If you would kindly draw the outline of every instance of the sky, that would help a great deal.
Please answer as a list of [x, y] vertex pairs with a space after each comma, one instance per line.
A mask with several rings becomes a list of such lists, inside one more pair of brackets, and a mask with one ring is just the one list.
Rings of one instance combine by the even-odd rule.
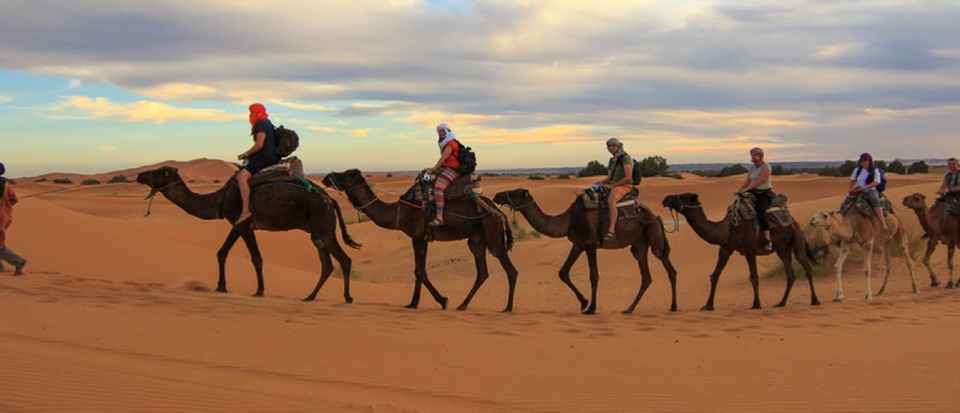
[[478, 156], [478, 169], [574, 167], [609, 158], [604, 141], [618, 136], [633, 157], [663, 156], [670, 163], [748, 163], [750, 147], [763, 147], [769, 162], [847, 160], [867, 151], [882, 160], [960, 156], [955, 152], [960, 114], [960, 1], [817, 0], [541, 1], [326, 0], [254, 2], [239, 0], [15, 0], [0, 15], [0, 105], [4, 127], [0, 137], [0, 157], [10, 178], [54, 172], [100, 173], [172, 160], [219, 159], [231, 161], [251, 146], [246, 108], [253, 102], [264, 103], [274, 123], [296, 130], [300, 136], [298, 155], [309, 173], [358, 168], [365, 171], [418, 170], [434, 164], [439, 156], [435, 126], [444, 121]]

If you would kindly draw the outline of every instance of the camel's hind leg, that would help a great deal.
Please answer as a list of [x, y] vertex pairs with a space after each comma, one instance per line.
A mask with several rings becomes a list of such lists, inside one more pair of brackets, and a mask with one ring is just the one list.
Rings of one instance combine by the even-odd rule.
[[587, 256], [590, 272], [591, 294], [590, 304], [582, 314], [594, 315], [597, 307], [597, 295], [599, 280], [599, 275], [596, 252], [596, 248], [590, 248], [585, 251]]
[[842, 241], [837, 260], [835, 263], [836, 275], [836, 292], [834, 301], [841, 301], [845, 298], [843, 293], [842, 280], [842, 273], [843, 265], [850, 251], [851, 243], [846, 241]]
[[[874, 240], [872, 239], [863, 246], [862, 244], [864, 253], [864, 266], [863, 270], [865, 274], [865, 285], [864, 300], [872, 300], [871, 273], [871, 269], [873, 252]], [[884, 252], [884, 256], [886, 257], [886, 249], [882, 245], [881, 247]]]
[[810, 263], [810, 259], [807, 254], [809, 248], [803, 238], [802, 232], [797, 231], [797, 233], [794, 251], [797, 260], [803, 269], [809, 284], [811, 297], [811, 305], [816, 306], [821, 304], [814, 288], [813, 273], [812, 267]]
[[570, 288], [575, 295], [580, 304], [580, 309], [581, 311], [585, 310], [589, 303], [582, 293], [575, 287], [570, 278], [570, 270], [583, 251], [584, 250], [575, 244], [572, 244], [571, 249], [568, 254], [567, 258], [559, 271], [559, 279]]
[[947, 262], [949, 274], [949, 279], [948, 288], [959, 287], [954, 281], [953, 271], [954, 267], [953, 262], [955, 243], [950, 241], [947, 245], [947, 250], [948, 254], [947, 255], [948, 259]]
[[515, 293], [517, 278], [519, 272], [513, 264], [509, 257], [508, 252], [505, 247], [490, 252], [498, 259], [506, 274], [508, 282], [508, 301], [507, 306], [504, 310], [504, 312], [509, 312], [513, 310], [514, 297]]
[[[905, 232], [901, 226], [894, 235], [894, 239], [900, 247], [906, 261], [911, 281], [912, 292], [916, 294], [920, 293], [915, 277], [912, 259], [910, 256], [909, 246]], [[883, 285], [876, 295], [881, 296], [884, 290], [891, 270], [886, 246], [884, 246], [885, 258], [887, 267], [886, 274]]]
[[303, 301], [313, 301], [320, 290], [334, 270], [334, 266], [331, 259], [331, 255], [340, 264], [343, 275], [344, 289], [344, 298], [346, 303], [352, 303], [353, 299], [350, 293], [350, 276], [352, 268], [352, 261], [338, 243], [335, 238], [324, 240], [318, 237], [311, 239], [317, 249], [321, 264], [321, 276], [315, 288], [308, 297], [304, 298]]
[[251, 259], [256, 271], [257, 277], [258, 287], [254, 297], [264, 297], [264, 282], [262, 270], [262, 265], [263, 261], [258, 246], [253, 229], [247, 224], [245, 225], [242, 225], [239, 231], [242, 238], [248, 249]]

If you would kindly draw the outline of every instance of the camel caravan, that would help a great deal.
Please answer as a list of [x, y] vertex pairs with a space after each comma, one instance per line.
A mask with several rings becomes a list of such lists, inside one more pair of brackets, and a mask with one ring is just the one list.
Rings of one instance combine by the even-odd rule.
[[[362, 246], [349, 235], [339, 203], [327, 194], [326, 188], [342, 192], [354, 207], [383, 229], [399, 231], [410, 238], [414, 262], [414, 288], [408, 308], [418, 308], [423, 286], [443, 310], [448, 302], [427, 275], [427, 253], [430, 242], [466, 240], [476, 268], [476, 281], [457, 309], [464, 310], [488, 277], [487, 252], [497, 259], [506, 274], [509, 288], [505, 312], [513, 311], [518, 271], [508, 255], [515, 241], [504, 207], [521, 213], [536, 231], [550, 238], [567, 238], [571, 248], [557, 275], [573, 293], [583, 315], [596, 313], [599, 276], [597, 249], [628, 249], [639, 268], [641, 284], [634, 300], [622, 313], [632, 313], [652, 283], [649, 256], [656, 258], [665, 269], [672, 292], [670, 311], [677, 311], [677, 272], [670, 260], [670, 247], [663, 219], [637, 199], [636, 161], [631, 162], [618, 140], [607, 141], [611, 157], [608, 178], [574, 196], [566, 210], [557, 216], [543, 212], [530, 190], [519, 188], [498, 192], [490, 199], [480, 193], [474, 153], [457, 141], [445, 123], [438, 127], [441, 155], [436, 165], [422, 170], [407, 193], [395, 200], [381, 200], [358, 168], [326, 174], [319, 185], [303, 177], [302, 165], [293, 156], [254, 173], [249, 180], [249, 200], [243, 200], [239, 172], [214, 193], [199, 194], [192, 191], [172, 166], [141, 172], [136, 180], [150, 188], [149, 199], [159, 193], [191, 215], [207, 220], [224, 219], [233, 223], [217, 255], [219, 274], [216, 291], [226, 293], [225, 260], [238, 238], [244, 240], [257, 276], [256, 298], [264, 296], [263, 259], [257, 245], [255, 230], [282, 231], [297, 229], [309, 233], [321, 263], [320, 279], [304, 301], [313, 301], [334, 270], [333, 259], [341, 266], [345, 302], [352, 303], [349, 286], [352, 261], [339, 241], [354, 249]], [[751, 154], [754, 166], [721, 221], [709, 220], [695, 192], [670, 195], [661, 200], [679, 230], [680, 215], [702, 240], [720, 249], [715, 268], [709, 276], [711, 287], [703, 311], [713, 311], [721, 272], [735, 251], [746, 259], [753, 292], [752, 309], [761, 309], [757, 257], [774, 254], [781, 260], [786, 277], [785, 291], [775, 307], [785, 307], [795, 281], [793, 259], [800, 263], [810, 287], [810, 305], [820, 305], [814, 286], [812, 263], [815, 255], [798, 222], [789, 213], [786, 197], [771, 191], [769, 165], [764, 162], [762, 151], [755, 147]], [[851, 182], [850, 194], [838, 210], [819, 210], [810, 220], [810, 227], [821, 228], [841, 245], [836, 267], [836, 301], [844, 299], [841, 273], [852, 243], [864, 249], [865, 300], [873, 299], [870, 283], [872, 250], [877, 246], [885, 257], [886, 275], [877, 295], [884, 293], [891, 268], [887, 244], [894, 243], [903, 250], [914, 293], [919, 293], [903, 225], [876, 183], [856, 183], [859, 167]], [[930, 275], [932, 287], [940, 284], [928, 261], [939, 242], [948, 245], [949, 288], [960, 285], [953, 277], [953, 251], [960, 238], [960, 204], [951, 192], [960, 193], [954, 159], [934, 206], [928, 208], [924, 194], [916, 193], [906, 197], [902, 204], [916, 213], [928, 240], [923, 262]], [[570, 269], [583, 253], [587, 256], [591, 290], [588, 298], [571, 282]], [[286, 139], [285, 157], [297, 148]], [[252, 218], [241, 219], [246, 207]], [[880, 198], [886, 208], [874, 208]]]

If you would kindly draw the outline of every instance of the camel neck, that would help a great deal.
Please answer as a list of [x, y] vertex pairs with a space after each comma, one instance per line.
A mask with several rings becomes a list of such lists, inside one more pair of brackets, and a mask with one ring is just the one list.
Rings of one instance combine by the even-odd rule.
[[199, 218], [209, 220], [222, 218], [221, 213], [221, 208], [227, 186], [233, 181], [228, 182], [228, 184], [213, 193], [207, 194], [198, 194], [189, 189], [185, 183], [181, 180], [180, 182], [162, 190], [161, 193], [168, 199], [189, 214]]
[[533, 228], [542, 234], [552, 238], [559, 238], [566, 237], [569, 233], [571, 212], [569, 207], [564, 213], [554, 216], [544, 213], [535, 201], [523, 207], [519, 208], [519, 210]]

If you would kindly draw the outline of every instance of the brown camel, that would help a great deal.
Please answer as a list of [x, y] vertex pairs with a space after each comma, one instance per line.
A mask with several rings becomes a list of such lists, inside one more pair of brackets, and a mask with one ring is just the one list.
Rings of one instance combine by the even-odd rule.
[[[666, 269], [672, 290], [671, 311], [677, 311], [676, 282], [676, 271], [669, 259], [670, 248], [664, 233], [662, 221], [645, 207], [638, 209], [637, 219], [621, 219], [616, 223], [614, 240], [602, 243], [600, 242], [606, 232], [608, 215], [605, 210], [587, 209], [579, 198], [574, 202], [560, 215], [552, 216], [544, 213], [527, 189], [519, 188], [498, 193], [492, 198], [497, 204], [506, 205], [515, 210], [519, 210], [535, 230], [554, 239], [565, 237], [573, 244], [566, 260], [559, 271], [559, 277], [573, 292], [579, 301], [583, 314], [594, 314], [596, 310], [597, 291], [599, 275], [596, 257], [597, 248], [612, 249], [620, 249], [629, 246], [633, 256], [637, 261], [642, 276], [640, 289], [634, 301], [623, 313], [627, 314], [632, 313], [652, 281], [647, 255], [650, 248]], [[587, 300], [570, 280], [570, 269], [584, 251], [586, 252], [590, 269], [591, 299]]]
[[668, 195], [662, 200], [662, 205], [683, 215], [689, 224], [701, 238], [711, 244], [720, 246], [718, 260], [714, 270], [710, 276], [711, 286], [710, 294], [706, 304], [700, 310], [713, 311], [715, 294], [720, 275], [732, 254], [737, 252], [744, 256], [747, 261], [750, 273], [750, 281], [753, 287], [754, 297], [751, 309], [760, 309], [759, 288], [759, 278], [756, 259], [757, 255], [765, 255], [775, 252], [781, 260], [787, 277], [786, 288], [782, 299], [775, 307], [785, 306], [794, 283], [795, 277], [792, 262], [794, 254], [804, 270], [810, 285], [811, 295], [811, 306], [820, 304], [814, 288], [808, 248], [799, 225], [794, 221], [790, 226], [770, 228], [774, 251], [763, 250], [763, 238], [750, 220], [735, 219], [728, 213], [723, 220], [716, 222], [708, 220], [698, 199], [698, 195], [693, 193], [685, 193], [676, 195]]
[[960, 287], [960, 282], [954, 283], [953, 268], [954, 247], [960, 242], [960, 222], [955, 215], [946, 213], [945, 205], [927, 210], [924, 194], [915, 193], [904, 197], [903, 205], [913, 210], [916, 214], [921, 225], [928, 237], [927, 248], [922, 262], [928, 270], [931, 280], [931, 286], [935, 287], [940, 284], [929, 263], [932, 255], [939, 242], [943, 242], [947, 246], [948, 258], [947, 262], [949, 273], [949, 280], [946, 288]]
[[447, 199], [445, 205], [444, 224], [436, 228], [427, 224], [436, 215], [428, 209], [418, 209], [400, 202], [387, 203], [379, 199], [368, 184], [360, 171], [354, 168], [343, 172], [331, 172], [322, 181], [324, 185], [345, 192], [353, 206], [364, 213], [379, 227], [401, 231], [411, 238], [414, 252], [416, 281], [412, 301], [406, 308], [418, 308], [421, 285], [426, 287], [436, 301], [445, 309], [448, 299], [440, 294], [428, 278], [426, 270], [426, 261], [428, 241], [454, 241], [466, 238], [470, 250], [474, 257], [477, 275], [472, 289], [457, 309], [465, 310], [475, 294], [489, 275], [485, 255], [487, 250], [499, 260], [506, 273], [509, 286], [508, 302], [504, 312], [512, 311], [516, 281], [518, 272], [507, 255], [513, 244], [513, 237], [506, 217], [490, 200], [482, 196], [475, 200], [463, 200]]
[[837, 290], [834, 301], [840, 301], [844, 299], [841, 276], [843, 264], [849, 252], [851, 243], [857, 243], [864, 252], [864, 270], [866, 281], [864, 300], [872, 300], [871, 275], [871, 259], [874, 246], [878, 246], [881, 250], [886, 264], [886, 272], [883, 283], [876, 295], [881, 296], [885, 289], [890, 273], [890, 260], [887, 245], [888, 241], [895, 240], [901, 247], [905, 257], [911, 280], [913, 293], [919, 293], [914, 274], [912, 261], [910, 257], [906, 234], [900, 221], [897, 216], [889, 213], [884, 215], [888, 227], [886, 231], [880, 229], [878, 218], [865, 216], [856, 208], [852, 208], [845, 216], [837, 212], [823, 209], [814, 214], [810, 221], [811, 227], [823, 227], [832, 238], [841, 241], [841, 250], [835, 265], [836, 269]]
[[[304, 301], [312, 301], [334, 269], [330, 256], [334, 257], [342, 268], [345, 300], [349, 304], [353, 300], [349, 292], [351, 261], [336, 239], [336, 230], [338, 219], [344, 242], [355, 249], [361, 246], [348, 235], [338, 204], [316, 185], [308, 191], [306, 187], [292, 182], [281, 182], [262, 185], [252, 188], [250, 203], [253, 219], [244, 224], [233, 226], [218, 253], [219, 277], [216, 291], [226, 293], [225, 262], [231, 248], [240, 237], [247, 247], [257, 275], [258, 287], [254, 296], [262, 298], [264, 290], [262, 270], [262, 259], [254, 233], [254, 228], [272, 231], [284, 231], [298, 229], [309, 233], [312, 241], [318, 251], [322, 267], [321, 276], [314, 290]], [[241, 210], [241, 201], [235, 175], [218, 191], [207, 194], [197, 194], [191, 191], [180, 177], [176, 168], [166, 167], [140, 172], [136, 181], [151, 188], [150, 198], [159, 192], [186, 212], [201, 219], [224, 219], [231, 223], [239, 217]]]

